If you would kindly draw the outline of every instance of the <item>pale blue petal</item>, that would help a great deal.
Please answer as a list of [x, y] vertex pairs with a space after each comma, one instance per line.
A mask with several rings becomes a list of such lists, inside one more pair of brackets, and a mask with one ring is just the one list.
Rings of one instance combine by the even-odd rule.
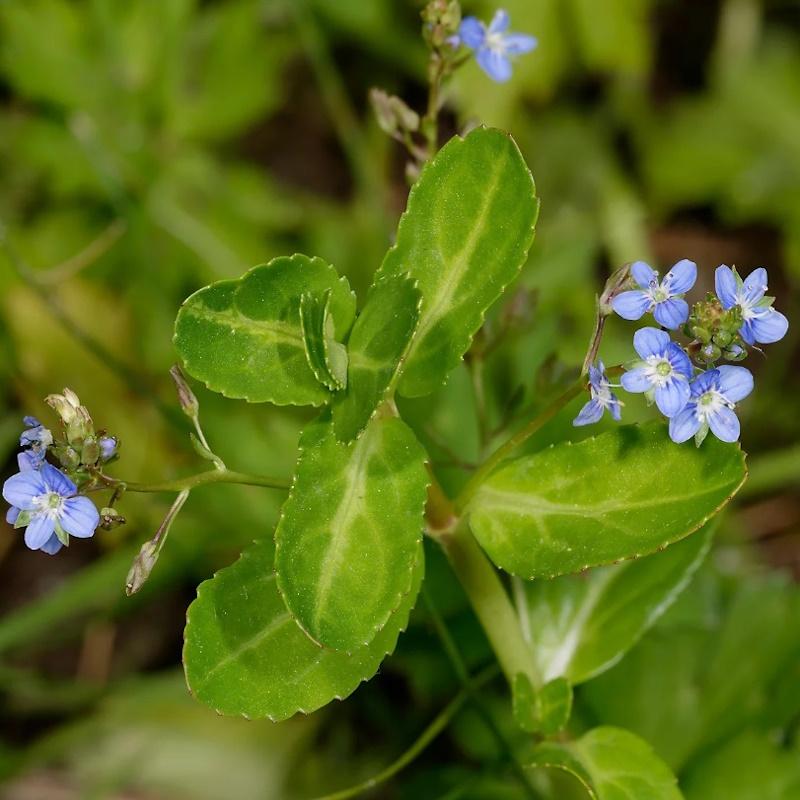
[[38, 549], [50, 555], [55, 555], [63, 546], [57, 535], [55, 533]]
[[788, 319], [781, 313], [772, 308], [770, 308], [747, 321], [750, 326], [750, 331], [756, 343], [765, 344], [775, 343], [784, 337], [788, 329]]
[[732, 271], [727, 265], [721, 265], [716, 269], [715, 276], [715, 288], [717, 296], [725, 309], [728, 309], [737, 304], [737, 283]]
[[691, 379], [693, 375], [693, 366], [690, 359], [682, 347], [674, 342], [669, 342], [666, 349], [665, 354], [674, 370], [688, 379]]
[[745, 299], [751, 305], [755, 305], [763, 297], [767, 290], [768, 286], [768, 275], [766, 269], [762, 268], [758, 268], [750, 273], [743, 283], [742, 292]]
[[510, 59], [503, 53], [487, 47], [482, 47], [477, 52], [476, 59], [479, 65], [490, 78], [499, 83], [507, 82], [512, 77], [512, 67]]
[[708, 416], [708, 422], [711, 429], [715, 436], [722, 441], [730, 443], [738, 441], [740, 434], [740, 426], [739, 421], [735, 413], [727, 407], [723, 406], [714, 413]]
[[38, 514], [32, 519], [25, 532], [25, 543], [27, 547], [33, 550], [38, 550], [50, 538], [54, 531], [55, 524], [53, 519], [48, 514]]
[[498, 33], [503, 33], [508, 29], [510, 22], [510, 18], [508, 12], [502, 9], [498, 9], [489, 25], [489, 33], [493, 34]]
[[631, 274], [638, 285], [644, 289], [650, 288], [652, 284], [658, 284], [658, 277], [655, 271], [645, 262], [641, 261], [637, 261], [632, 264], [631, 269]]
[[629, 320], [638, 320], [652, 307], [652, 301], [648, 294], [640, 290], [633, 290], [620, 293], [612, 299], [611, 304], [614, 311], [623, 318]]
[[671, 419], [669, 425], [669, 434], [671, 439], [677, 443], [682, 443], [687, 441], [694, 436], [700, 427], [701, 423], [696, 414], [696, 405], [690, 402], [682, 411]]
[[655, 319], [663, 326], [672, 330], [676, 329], [687, 321], [689, 314], [689, 308], [687, 303], [683, 299], [677, 298], [671, 298], [656, 304], [653, 311]]
[[23, 422], [25, 426], [30, 428], [33, 427], [40, 427], [41, 423], [36, 417], [29, 415], [23, 417]]
[[474, 16], [470, 16], [463, 19], [459, 28], [459, 35], [462, 42], [471, 49], [476, 50], [484, 44], [486, 33], [483, 23]]
[[538, 40], [536, 37], [524, 34], [509, 34], [503, 38], [504, 49], [507, 54], [513, 56], [520, 55], [533, 51], [538, 45]]
[[13, 506], [8, 509], [6, 516], [6, 521], [8, 524], [13, 526], [15, 524], [20, 513], [20, 509]]
[[754, 387], [754, 380], [751, 372], [744, 367], [727, 365], [723, 365], [718, 368], [719, 376], [719, 390], [726, 400], [733, 403], [739, 402], [751, 393]]
[[753, 331], [752, 319], [745, 321], [739, 331], [739, 333], [742, 338], [748, 345], [752, 346], [756, 344], [756, 340], [754, 330]]
[[582, 426], [595, 423], [601, 419], [604, 410], [602, 406], [596, 399], [592, 399], [584, 405], [578, 415], [573, 421], [573, 426]]
[[703, 373], [693, 380], [690, 386], [691, 396], [697, 398], [708, 391], [719, 387], [720, 373], [719, 369], [712, 369]]
[[10, 505], [15, 506], [23, 510], [32, 510], [34, 506], [31, 499], [47, 493], [47, 487], [39, 470], [28, 470], [13, 475], [4, 482], [2, 493], [3, 497]]
[[77, 491], [76, 485], [63, 473], [49, 463], [44, 463], [41, 469], [41, 473], [49, 488], [63, 497], [68, 497], [74, 495]]
[[662, 284], [672, 295], [683, 294], [687, 292], [694, 286], [697, 276], [697, 267], [695, 262], [687, 259], [682, 259], [674, 265], [665, 277]]
[[679, 412], [683, 410], [689, 400], [690, 394], [688, 381], [671, 379], [663, 386], [655, 388], [655, 403], [663, 415], [669, 418], [676, 416]]
[[626, 391], [633, 393], [639, 393], [647, 391], [652, 388], [652, 384], [648, 378], [644, 368], [639, 367], [623, 373], [620, 380], [623, 387]]
[[616, 396], [612, 393], [613, 400], [609, 406], [609, 410], [612, 417], [615, 421], [621, 421], [621, 403], [617, 400]]
[[40, 465], [43, 457], [29, 450], [18, 453], [17, 458], [18, 467], [21, 472], [37, 469]]
[[76, 496], [65, 501], [60, 521], [63, 528], [70, 535], [77, 538], [88, 538], [92, 536], [99, 523], [99, 514], [94, 504], [89, 498], [82, 496]]
[[670, 342], [670, 336], [665, 332], [653, 327], [644, 327], [635, 332], [633, 340], [634, 348], [641, 358], [646, 358], [652, 355], [662, 355], [667, 349]]

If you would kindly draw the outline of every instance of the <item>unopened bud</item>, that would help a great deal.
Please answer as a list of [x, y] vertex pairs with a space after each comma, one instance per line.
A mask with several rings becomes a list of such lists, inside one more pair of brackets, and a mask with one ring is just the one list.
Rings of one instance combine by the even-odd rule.
[[148, 579], [158, 559], [160, 552], [159, 542], [152, 540], [145, 543], [134, 560], [128, 573], [126, 579], [125, 589], [128, 596], [132, 595], [139, 591]]
[[186, 415], [194, 420], [199, 414], [199, 403], [195, 395], [189, 385], [180, 367], [176, 364], [170, 368], [170, 374], [175, 384], [181, 408]]
[[115, 436], [103, 435], [97, 440], [100, 451], [100, 457], [103, 462], [107, 462], [116, 456], [117, 454], [119, 444], [118, 440]]
[[91, 417], [85, 406], [81, 405], [79, 398], [71, 389], [65, 388], [62, 395], [54, 394], [47, 396], [46, 401], [58, 414], [63, 424], [67, 440], [71, 444], [81, 444], [88, 437], [94, 435], [94, 429]]
[[379, 125], [384, 132], [392, 136], [398, 131], [415, 132], [419, 129], [420, 120], [419, 115], [400, 98], [394, 95], [390, 95], [381, 89], [371, 88], [369, 98]]

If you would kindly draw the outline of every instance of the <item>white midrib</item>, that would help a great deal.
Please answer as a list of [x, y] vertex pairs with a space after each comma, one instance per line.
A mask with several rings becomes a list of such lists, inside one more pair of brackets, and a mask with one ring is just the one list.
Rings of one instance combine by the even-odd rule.
[[340, 503], [329, 525], [330, 535], [329, 545], [321, 562], [315, 600], [313, 621], [315, 630], [319, 631], [321, 621], [334, 578], [342, 561], [342, 552], [344, 543], [362, 501], [364, 468], [374, 450], [376, 437], [366, 432], [356, 443], [353, 454], [348, 466], [348, 481]]
[[[404, 356], [404, 361], [409, 361], [428, 333], [449, 308], [456, 291], [470, 265], [475, 248], [488, 223], [487, 211], [495, 197], [505, 165], [508, 159], [507, 153], [498, 165], [491, 183], [486, 190], [479, 214], [480, 222], [473, 227], [463, 246], [451, 263], [449, 269], [444, 271], [443, 280], [436, 289], [435, 295], [425, 308], [414, 336]], [[443, 265], [445, 260], [441, 255], [441, 245], [438, 250]]]
[[[502, 509], [516, 513], [520, 512], [536, 516], [574, 516], [594, 518], [617, 511], [627, 511], [633, 509], [654, 508], [678, 501], [688, 501], [711, 494], [730, 486], [729, 482], [706, 488], [698, 492], [677, 496], [656, 496], [638, 501], [619, 500], [587, 505], [557, 503], [543, 498], [511, 491], [504, 491], [492, 488], [485, 485], [480, 489], [472, 507], [490, 507]], [[732, 485], [731, 492], [736, 487]]]
[[559, 646], [554, 650], [550, 651], [548, 662], [543, 667], [544, 679], [548, 681], [566, 674], [567, 669], [571, 663], [580, 642], [584, 628], [591, 614], [595, 608], [606, 586], [614, 574], [609, 569], [600, 578], [595, 578], [589, 588], [580, 608], [574, 617]]
[[277, 320], [258, 320], [245, 316], [237, 308], [229, 308], [223, 311], [214, 310], [200, 304], [187, 307], [184, 313], [209, 321], [218, 323], [228, 327], [233, 331], [243, 330], [274, 342], [280, 342], [304, 347], [302, 333], [298, 328], [290, 323]]

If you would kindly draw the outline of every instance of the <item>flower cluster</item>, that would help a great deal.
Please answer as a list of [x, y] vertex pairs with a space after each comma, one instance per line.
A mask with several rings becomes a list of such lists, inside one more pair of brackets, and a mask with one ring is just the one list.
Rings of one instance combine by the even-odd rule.
[[[82, 493], [94, 484], [104, 465], [116, 458], [118, 449], [117, 439], [103, 431], [96, 432], [91, 417], [74, 392], [65, 388], [63, 395], [51, 395], [45, 400], [59, 415], [63, 433], [56, 436], [34, 417], [26, 416], [24, 420], [25, 428], [20, 437], [21, 452], [17, 456], [19, 472], [7, 479], [1, 493], [10, 506], [6, 516], [7, 522], [17, 528], [25, 528], [24, 541], [29, 548], [53, 555], [69, 543], [69, 537], [90, 538], [101, 523], [101, 515], [91, 500]], [[116, 515], [112, 509], [103, 509], [103, 521]], [[48, 454], [58, 463], [58, 467], [47, 460]]]
[[[715, 294], [710, 294], [691, 308], [683, 297], [694, 286], [697, 276], [697, 265], [683, 258], [660, 280], [657, 272], [644, 262], [633, 263], [625, 281], [616, 280], [608, 308], [601, 308], [601, 314], [615, 312], [626, 320], [638, 320], [650, 312], [662, 328], [644, 327], [635, 332], [633, 342], [638, 358], [628, 364], [621, 378], [621, 387], [630, 393], [643, 393], [669, 421], [669, 435], [679, 444], [693, 437], [699, 447], [709, 431], [724, 442], [736, 442], [740, 435], [740, 423], [734, 411], [736, 404], [753, 392], [753, 375], [744, 367], [717, 363], [721, 361], [737, 362], [746, 358], [751, 348], [780, 340], [788, 331], [788, 319], [772, 307], [775, 298], [767, 296], [767, 271], [760, 267], [743, 280], [734, 269], [722, 264], [715, 273]], [[577, 426], [597, 422], [607, 409], [615, 420], [620, 420], [620, 405], [601, 361], [589, 368], [589, 400], [572, 423]], [[674, 341], [672, 334], [679, 330], [691, 340], [687, 345]]]

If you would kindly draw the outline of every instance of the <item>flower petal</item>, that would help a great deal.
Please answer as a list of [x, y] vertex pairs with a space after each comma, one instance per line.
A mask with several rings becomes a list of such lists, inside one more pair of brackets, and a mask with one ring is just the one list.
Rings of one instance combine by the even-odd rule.
[[691, 396], [696, 398], [710, 390], [718, 388], [720, 380], [720, 371], [717, 369], [712, 369], [703, 373], [693, 380], [690, 385]]
[[8, 524], [13, 526], [15, 524], [20, 513], [20, 509], [13, 506], [11, 506], [8, 510], [6, 514], [6, 521]]
[[622, 405], [612, 392], [612, 402], [608, 406], [609, 411], [612, 417], [616, 421], [621, 421], [621, 407]]
[[754, 387], [754, 381], [752, 373], [746, 368], [738, 366], [723, 365], [718, 368], [719, 376], [719, 391], [724, 396], [727, 401], [734, 403], [738, 402], [748, 396], [752, 391]]
[[662, 285], [669, 291], [671, 295], [683, 294], [687, 292], [694, 286], [697, 276], [697, 266], [695, 262], [687, 259], [682, 259], [676, 263], [664, 278]]
[[502, 52], [484, 46], [479, 49], [476, 56], [477, 62], [487, 75], [493, 80], [500, 83], [506, 82], [512, 77], [512, 67], [511, 62], [507, 56]]
[[502, 9], [498, 9], [489, 25], [489, 34], [503, 33], [508, 29], [510, 22], [510, 18], [508, 12]]
[[63, 546], [57, 535], [54, 534], [38, 549], [50, 555], [55, 555]]
[[693, 368], [691, 360], [683, 349], [676, 342], [669, 342], [665, 352], [667, 358], [675, 371], [682, 375], [687, 379], [691, 379], [693, 375]]
[[621, 317], [628, 320], [638, 320], [652, 307], [652, 301], [649, 295], [643, 291], [639, 290], [633, 290], [620, 293], [612, 299], [611, 304], [614, 311]]
[[485, 42], [486, 32], [484, 24], [474, 16], [468, 16], [462, 20], [459, 29], [459, 35], [462, 42], [470, 49], [476, 50], [482, 46]]
[[672, 330], [676, 329], [688, 320], [689, 312], [688, 304], [683, 299], [677, 298], [671, 298], [655, 304], [653, 312], [655, 319], [663, 326]]
[[525, 54], [534, 50], [538, 45], [538, 40], [536, 37], [524, 34], [519, 34], [515, 33], [506, 35], [503, 40], [504, 49], [507, 54], [512, 56]]
[[639, 367], [626, 371], [621, 377], [621, 384], [626, 391], [633, 393], [639, 393], [647, 391], [652, 388], [652, 384], [648, 377], [644, 368]]
[[47, 514], [39, 514], [34, 517], [26, 529], [24, 538], [26, 546], [33, 550], [38, 550], [53, 535], [55, 524], [53, 519]]
[[753, 320], [751, 319], [747, 319], [739, 330], [739, 333], [742, 338], [748, 345], [753, 346], [756, 344], [756, 339], [752, 324]]
[[711, 429], [715, 436], [722, 441], [731, 443], [738, 441], [740, 434], [740, 423], [735, 413], [729, 408], [723, 406], [712, 414], [708, 415], [708, 422]]
[[696, 414], [696, 404], [690, 403], [685, 406], [683, 410], [671, 419], [669, 425], [669, 434], [671, 439], [677, 443], [682, 443], [688, 441], [699, 430], [701, 423]]
[[639, 356], [643, 358], [653, 355], [660, 355], [664, 353], [670, 343], [670, 339], [669, 334], [654, 327], [644, 327], [635, 332], [633, 340], [634, 347]]
[[572, 424], [577, 427], [592, 424], [598, 422], [603, 415], [604, 410], [602, 405], [596, 399], [592, 399], [584, 405]]
[[788, 319], [781, 313], [772, 308], [767, 308], [764, 312], [748, 320], [753, 337], [756, 343], [767, 344], [776, 342], [784, 337], [788, 329]]
[[658, 283], [658, 275], [646, 262], [638, 261], [633, 263], [630, 269], [631, 274], [636, 282], [641, 288], [646, 289], [650, 288], [653, 283]]
[[73, 496], [77, 491], [77, 487], [66, 475], [55, 467], [48, 463], [42, 463], [41, 474], [51, 491], [55, 492], [64, 497]]
[[689, 400], [690, 394], [689, 385], [686, 380], [675, 379], [671, 379], [664, 385], [655, 389], [655, 403], [663, 415], [671, 419], [683, 410]]
[[18, 467], [21, 472], [38, 469], [41, 463], [43, 457], [32, 451], [28, 450], [18, 453], [17, 458]]
[[31, 499], [47, 492], [47, 487], [39, 470], [26, 470], [12, 476], [5, 481], [2, 492], [3, 497], [10, 505], [15, 506], [23, 510], [32, 510], [34, 506]]
[[77, 538], [88, 538], [92, 536], [100, 521], [98, 512], [94, 504], [89, 498], [82, 496], [76, 496], [65, 501], [60, 521], [63, 528], [70, 535]]
[[762, 268], [758, 268], [750, 273], [743, 283], [742, 294], [746, 301], [751, 305], [755, 305], [763, 297], [767, 290], [768, 286], [768, 275], [766, 269]]
[[25, 426], [30, 428], [35, 427], [40, 427], [41, 423], [36, 417], [29, 415], [23, 417], [23, 422]]
[[727, 265], [720, 265], [715, 272], [715, 288], [717, 296], [725, 309], [731, 308], [738, 303], [737, 294], [738, 286], [732, 271]]

